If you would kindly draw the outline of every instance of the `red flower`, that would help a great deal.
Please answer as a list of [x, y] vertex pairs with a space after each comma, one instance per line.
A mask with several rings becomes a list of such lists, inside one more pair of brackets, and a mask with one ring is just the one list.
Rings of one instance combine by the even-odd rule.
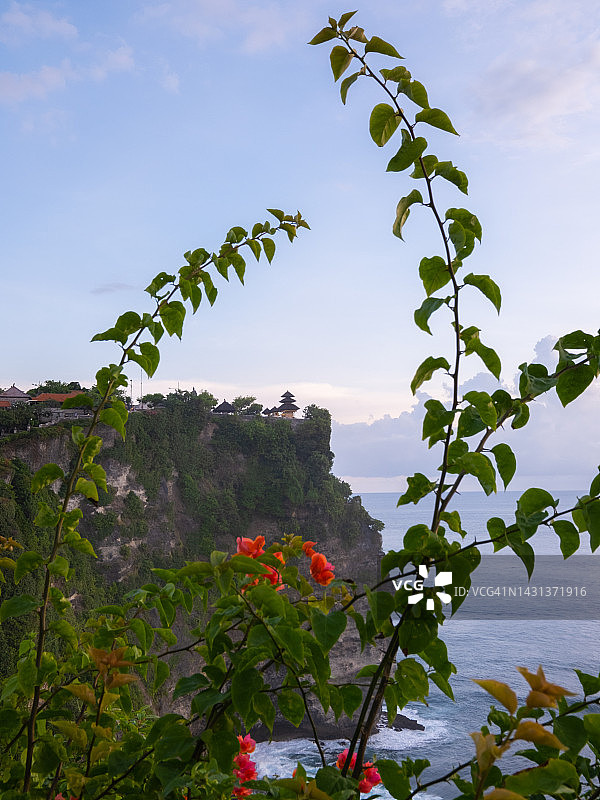
[[364, 793], [369, 793], [372, 789], [373, 787], [371, 783], [365, 778], [359, 782], [359, 792]]
[[243, 737], [239, 735], [237, 737], [239, 741], [241, 754], [248, 754], [254, 752], [256, 746], [256, 742], [252, 738], [249, 733]]
[[252, 790], [248, 787], [236, 786], [232, 791], [232, 793], [235, 797], [240, 798], [246, 797], [252, 794]]
[[237, 537], [237, 553], [245, 555], [252, 558], [256, 558], [264, 553], [263, 547], [265, 543], [265, 538], [262, 536], [258, 536], [253, 540], [247, 537]]
[[316, 554], [313, 548], [316, 543], [312, 541], [307, 541], [302, 544], [302, 549], [306, 556], [311, 557]]
[[[345, 748], [338, 756], [336, 763], [337, 768], [341, 770], [344, 766], [348, 757], [349, 749]], [[350, 761], [350, 769], [354, 769], [356, 762], [357, 754], [354, 752]]]
[[326, 557], [321, 553], [316, 553], [312, 556], [311, 561], [310, 571], [314, 580], [321, 585], [326, 586], [334, 579], [333, 565], [326, 561]]

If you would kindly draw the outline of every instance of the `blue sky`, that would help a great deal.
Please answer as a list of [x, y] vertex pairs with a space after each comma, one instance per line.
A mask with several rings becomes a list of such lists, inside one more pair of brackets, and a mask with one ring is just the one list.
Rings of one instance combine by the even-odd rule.
[[[26, 388], [49, 377], [91, 382], [98, 367], [115, 356], [108, 345], [88, 342], [122, 311], [149, 309], [141, 290], [156, 272], [179, 268], [186, 249], [217, 247], [228, 228], [264, 219], [266, 206], [302, 212], [312, 227], [293, 246], [283, 241], [273, 265], [249, 263], [245, 287], [220, 281], [218, 302], [185, 324], [184, 341], [165, 344], [160, 369], [143, 391], [207, 387], [221, 399], [249, 393], [270, 406], [289, 388], [302, 406], [314, 402], [332, 410], [337, 472], [353, 478], [353, 486], [388, 487], [407, 471], [404, 458], [385, 459], [395, 434], [380, 435], [386, 424], [398, 432], [408, 417], [419, 421], [408, 386], [416, 365], [431, 352], [442, 353], [445, 345], [415, 329], [411, 314], [424, 297], [415, 272], [420, 258], [438, 251], [424, 213], [410, 217], [404, 244], [390, 235], [396, 202], [413, 187], [406, 174], [385, 174], [394, 143], [380, 151], [367, 134], [370, 108], [383, 99], [367, 81], [355, 84], [344, 108], [330, 74], [327, 44], [314, 49], [305, 43], [333, 16], [350, 9], [321, 1], [176, 0], [87, 3], [0, 2], [0, 101], [3, 181], [1, 259], [5, 345], [0, 368], [0, 385]], [[454, 162], [470, 176], [469, 199], [451, 191], [442, 193], [443, 205], [467, 204], [483, 221], [484, 242], [468, 269], [493, 275], [503, 289], [504, 308], [499, 320], [484, 300], [466, 304], [467, 322], [478, 325], [503, 359], [503, 381], [511, 386], [519, 363], [533, 358], [537, 342], [576, 328], [597, 331], [600, 282], [597, 178], [600, 154], [600, 9], [594, 0], [559, 2], [555, 0], [421, 0], [408, 3], [369, 0], [355, 17], [360, 26], [395, 43], [411, 73], [428, 87], [431, 103], [447, 110], [461, 138], [426, 131], [435, 153]], [[591, 464], [600, 462], [597, 389], [571, 413], [588, 415], [597, 449], [587, 448]], [[568, 451], [578, 451], [553, 405], [540, 403]], [[370, 459], [351, 460], [359, 430]], [[480, 364], [466, 363], [465, 380], [477, 375]], [[552, 474], [565, 477], [573, 472], [562, 463]], [[132, 369], [134, 396], [139, 393], [139, 374]], [[540, 428], [539, 441], [547, 440], [548, 420]], [[446, 331], [443, 324], [433, 325], [436, 337]]]

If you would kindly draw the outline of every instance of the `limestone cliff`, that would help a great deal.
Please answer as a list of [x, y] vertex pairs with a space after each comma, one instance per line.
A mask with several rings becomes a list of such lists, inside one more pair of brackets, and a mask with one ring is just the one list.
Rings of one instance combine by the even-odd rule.
[[[110, 429], [100, 430], [105, 446], [98, 459], [106, 469], [109, 491], [101, 494], [98, 508], [81, 499], [84, 516], [80, 530], [92, 541], [99, 558], [77, 602], [84, 607], [104, 593], [106, 600], [116, 599], [128, 589], [151, 579], [151, 566], [178, 566], [186, 559], [203, 559], [213, 548], [234, 552], [236, 537], [263, 535], [269, 540], [279, 539], [284, 533], [296, 533], [318, 542], [319, 547], [336, 566], [336, 575], [360, 584], [376, 582], [379, 572], [382, 524], [370, 517], [357, 498], [351, 497], [350, 487], [331, 475], [330, 420], [328, 412], [311, 406], [305, 420], [217, 417], [189, 403], [176, 408], [131, 416], [125, 443]], [[8, 495], [18, 471], [22, 484], [25, 466], [32, 472], [50, 460], [67, 470], [73, 454], [69, 428], [59, 427], [38, 430], [0, 443], [0, 458], [10, 465], [4, 485]], [[378, 660], [378, 652], [361, 652], [357, 633], [351, 625], [333, 657], [333, 670], [339, 680], [351, 679], [359, 667]], [[320, 718], [320, 735], [344, 735], [348, 729], [343, 723]], [[25, 535], [35, 535], [17, 514], [9, 524]], [[197, 671], [191, 656], [178, 664], [179, 672]], [[165, 711], [168, 701], [165, 696], [153, 699], [158, 709]], [[307, 733], [302, 725], [295, 735]]]

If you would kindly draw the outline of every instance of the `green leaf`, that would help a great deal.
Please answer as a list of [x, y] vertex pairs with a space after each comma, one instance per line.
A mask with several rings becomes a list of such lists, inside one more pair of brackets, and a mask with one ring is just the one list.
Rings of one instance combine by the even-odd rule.
[[108, 491], [107, 486], [106, 472], [102, 466], [91, 461], [86, 461], [83, 465], [84, 471], [93, 479], [96, 484], [102, 488], [105, 492]]
[[476, 477], [486, 494], [489, 495], [496, 490], [495, 470], [490, 460], [484, 454], [476, 452], [469, 452], [457, 459], [457, 464], [463, 471]]
[[530, 488], [521, 495], [517, 502], [518, 508], [527, 518], [538, 512], [543, 511], [549, 507], [555, 508], [558, 503], [548, 491], [538, 488]]
[[80, 493], [90, 500], [98, 501], [98, 493], [96, 485], [93, 481], [80, 477], [77, 481], [74, 488], [74, 493]]
[[557, 381], [555, 377], [549, 376], [547, 368], [541, 364], [530, 364], [524, 363], [518, 366], [521, 373], [519, 381], [519, 390], [522, 398], [530, 396], [532, 398], [548, 391], [556, 385]]
[[142, 342], [139, 346], [141, 354], [147, 359], [148, 365], [146, 371], [149, 377], [153, 376], [158, 366], [160, 359], [160, 351], [155, 345], [149, 342]]
[[317, 45], [323, 43], [332, 39], [336, 38], [336, 30], [330, 27], [325, 27], [314, 36], [312, 40], [307, 43], [310, 45]]
[[446, 263], [442, 257], [438, 256], [430, 258], [425, 257], [421, 261], [419, 267], [419, 273], [428, 297], [438, 289], [446, 285], [451, 280], [451, 275]]
[[435, 358], [429, 355], [417, 369], [410, 386], [412, 393], [415, 394], [418, 388], [425, 382], [431, 379], [435, 371], [440, 369], [449, 370], [450, 366], [449, 362], [443, 357]]
[[124, 421], [121, 416], [115, 408], [105, 408], [100, 412], [99, 421], [111, 427], [119, 433], [124, 441], [125, 439], [125, 426]]
[[2, 623], [7, 619], [21, 616], [37, 609], [40, 604], [39, 600], [28, 594], [23, 595], [14, 596], [5, 600], [0, 607], [0, 623]]
[[407, 800], [411, 792], [411, 787], [409, 779], [402, 768], [396, 761], [385, 759], [377, 759], [377, 768], [382, 779], [384, 786], [396, 800]]
[[423, 302], [419, 309], [414, 312], [414, 319], [417, 326], [422, 330], [432, 335], [429, 326], [429, 317], [439, 308], [445, 304], [446, 300], [441, 298], [429, 297], [423, 301]]
[[401, 59], [403, 58], [398, 52], [394, 46], [380, 38], [374, 35], [367, 43], [365, 46], [365, 53], [373, 52]]
[[56, 556], [54, 560], [48, 565], [48, 571], [53, 575], [62, 577], [67, 578], [70, 566], [68, 560], [61, 556]]
[[353, 57], [352, 53], [347, 50], [344, 46], [338, 45], [333, 47], [330, 56], [331, 69], [336, 82], [349, 66], [352, 61]]
[[476, 408], [479, 416], [484, 423], [493, 430], [496, 430], [497, 422], [497, 412], [491, 397], [487, 392], [470, 391], [464, 395], [464, 399]]
[[455, 167], [452, 162], [448, 161], [443, 162], [437, 162], [435, 169], [435, 174], [443, 178], [456, 186], [459, 190], [465, 194], [468, 194], [468, 180], [466, 174]]
[[66, 409], [83, 407], [87, 407], [92, 408], [94, 404], [92, 398], [86, 394], [82, 393], [73, 397], [69, 397], [62, 402], [61, 407], [62, 409]]
[[507, 776], [505, 780], [505, 786], [508, 790], [527, 797], [534, 794], [554, 794], [564, 785], [576, 788], [579, 784], [579, 778], [573, 764], [561, 759], [549, 759], [546, 765], [522, 771], [514, 775]]
[[265, 254], [269, 263], [271, 263], [275, 253], [275, 243], [271, 238], [266, 237], [261, 240]]
[[351, 12], [346, 12], [342, 14], [339, 20], [339, 26], [340, 30], [343, 30], [346, 24], [358, 11], [353, 11]]
[[37, 470], [32, 479], [31, 484], [31, 490], [34, 494], [38, 492], [43, 488], [55, 482], [56, 480], [64, 478], [64, 472], [56, 463], [47, 463]]
[[166, 681], [170, 674], [170, 670], [169, 665], [165, 662], [161, 660], [157, 660], [155, 667], [155, 672], [153, 686], [153, 691], [156, 692]]
[[407, 477], [407, 491], [398, 499], [397, 506], [405, 505], [411, 502], [417, 504], [419, 500], [431, 493], [435, 489], [436, 485], [435, 481], [430, 481], [423, 473], [417, 473], [413, 476]]
[[584, 747], [587, 742], [587, 735], [583, 720], [575, 716], [563, 716], [555, 719], [553, 725], [553, 732], [562, 743], [573, 753], [577, 753]]
[[78, 639], [76, 631], [68, 621], [64, 619], [57, 619], [50, 623], [50, 629], [58, 636], [62, 637], [75, 651], [78, 646]]
[[316, 608], [312, 607], [310, 613], [311, 623], [315, 637], [325, 652], [328, 652], [338, 640], [346, 627], [347, 621], [346, 615], [341, 611], [333, 611], [326, 615]]
[[374, 107], [370, 117], [369, 129], [373, 141], [380, 147], [386, 144], [400, 124], [401, 119], [390, 105], [384, 103], [380, 103]]
[[395, 609], [395, 600], [393, 595], [388, 592], [367, 590], [367, 595], [369, 606], [376, 624], [386, 622]]
[[16, 563], [14, 574], [14, 580], [15, 584], [19, 583], [23, 577], [38, 568], [44, 561], [44, 560], [41, 554], [35, 551], [24, 551], [19, 557]]
[[276, 711], [275, 707], [269, 697], [264, 693], [257, 693], [252, 700], [253, 710], [258, 714], [260, 718], [272, 734]]
[[451, 424], [454, 417], [454, 412], [446, 409], [444, 405], [439, 401], [435, 399], [429, 399], [424, 404], [427, 411], [423, 421], [422, 438], [424, 439], [432, 437], [433, 441], [430, 442], [430, 446], [439, 440], [436, 434], [445, 432], [446, 425]]
[[468, 406], [460, 412], [458, 424], [457, 434], [459, 438], [467, 438], [476, 434], [482, 431], [487, 427], [481, 419], [475, 407], [471, 406]]
[[121, 315], [116, 321], [115, 326], [118, 330], [122, 331], [123, 334], [128, 335], [139, 330], [142, 326], [142, 321], [139, 315], [133, 311], [128, 311]]
[[401, 239], [402, 239], [402, 229], [410, 214], [410, 207], [415, 203], [423, 203], [423, 199], [421, 194], [417, 189], [410, 191], [410, 194], [402, 198], [397, 205], [396, 215], [392, 230], [394, 235]]
[[574, 524], [567, 520], [556, 520], [552, 522], [552, 527], [559, 538], [561, 551], [565, 559], [577, 551], [580, 544], [580, 536], [578, 531]]
[[425, 87], [419, 82], [415, 80], [410, 80], [404, 79], [399, 82], [399, 91], [407, 96], [411, 100], [422, 108], [429, 108], [429, 103], [427, 93]]
[[466, 342], [465, 351], [466, 355], [470, 355], [471, 353], [475, 353], [479, 356], [486, 367], [498, 380], [500, 378], [501, 366], [500, 358], [494, 350], [483, 344], [479, 338], [478, 332], [469, 336], [464, 335], [468, 332], [462, 331], [461, 338]]
[[588, 697], [600, 691], [600, 676], [594, 676], [584, 673], [578, 669], [574, 669], [577, 675], [585, 696]]
[[564, 407], [577, 398], [593, 382], [595, 375], [594, 369], [586, 364], [581, 364], [573, 368], [568, 369], [559, 375], [556, 386], [556, 391], [560, 401]]
[[300, 695], [291, 690], [287, 689], [280, 692], [277, 697], [279, 708], [284, 717], [290, 721], [297, 728], [304, 718], [305, 710], [304, 703]]
[[[167, 333], [171, 336], [176, 335], [181, 340], [183, 324], [186, 312], [185, 307], [180, 301], [172, 301], [171, 302], [162, 304], [159, 309], [159, 315]], [[207, 273], [203, 273], [203, 277], [206, 285]]]
[[231, 697], [234, 708], [245, 720], [250, 713], [252, 708], [252, 697], [263, 689], [264, 684], [262, 676], [254, 667], [246, 669], [237, 669], [233, 671], [231, 686]]
[[145, 292], [149, 293], [151, 296], [156, 297], [161, 289], [166, 285], [175, 281], [175, 275], [168, 274], [164, 272], [160, 272], [153, 280], [145, 290]]
[[500, 443], [491, 448], [491, 451], [494, 455], [498, 471], [506, 489], [515, 474], [516, 468], [516, 458], [510, 446], [504, 443]]
[[414, 140], [411, 139], [407, 132], [403, 129], [403, 142], [400, 148], [387, 165], [386, 171], [391, 172], [399, 172], [404, 170], [411, 166], [420, 157], [427, 147], [427, 141], [422, 137], [418, 137]]
[[342, 700], [344, 712], [351, 719], [355, 711], [361, 706], [363, 699], [363, 695], [359, 686], [351, 684], [339, 687], [340, 693]]
[[251, 574], [264, 575], [268, 574], [270, 572], [268, 568], [255, 559], [240, 554], [232, 557], [228, 563], [228, 564], [234, 572], [251, 575]]
[[463, 278], [465, 284], [472, 285], [478, 289], [492, 302], [498, 313], [500, 312], [501, 302], [501, 293], [497, 284], [487, 275], [478, 275], [471, 273]]
[[96, 334], [92, 337], [91, 341], [115, 341], [121, 344], [125, 344], [127, 340], [127, 337], [122, 331], [115, 327], [106, 330], [106, 331]]
[[481, 242], [482, 234], [482, 227], [477, 217], [465, 208], [450, 208], [446, 211], [445, 218], [446, 220], [451, 219], [458, 221], [466, 230], [470, 230], [477, 239]]
[[439, 109], [435, 108], [427, 108], [418, 113], [415, 118], [415, 122], [424, 122], [432, 126], [454, 134], [458, 135], [446, 113]]
[[340, 86], [340, 91], [341, 99], [344, 105], [346, 103], [347, 95], [348, 91], [350, 87], [357, 79], [361, 73], [360, 72], [356, 72], [351, 75], [345, 78], [342, 82]]

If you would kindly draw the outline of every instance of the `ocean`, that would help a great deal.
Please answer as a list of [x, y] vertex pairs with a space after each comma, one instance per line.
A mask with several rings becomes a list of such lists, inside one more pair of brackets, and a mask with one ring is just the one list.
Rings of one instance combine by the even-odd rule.
[[[450, 660], [457, 666], [457, 674], [450, 678], [455, 697], [454, 703], [433, 685], [426, 704], [410, 704], [401, 712], [425, 725], [425, 731], [396, 731], [382, 726], [370, 740], [370, 753], [383, 758], [429, 758], [434, 766], [425, 773], [425, 780], [441, 775], [474, 755], [474, 746], [469, 734], [485, 724], [492, 698], [473, 682], [473, 678], [496, 679], [507, 683], [515, 689], [520, 701], [524, 700], [529, 687], [515, 668], [522, 665], [534, 672], [541, 663], [548, 679], [581, 695], [581, 687], [574, 671], [575, 667], [597, 676], [600, 668], [600, 614], [593, 619], [502, 619], [501, 615], [491, 619], [448, 619], [442, 629], [441, 636], [446, 643]], [[403, 535], [411, 525], [430, 521], [432, 506], [424, 503], [396, 508], [398, 493], [366, 493], [361, 495], [363, 504], [371, 515], [386, 524], [382, 533], [384, 550], [401, 549]], [[514, 522], [515, 505], [520, 492], [507, 491], [490, 497], [478, 492], [464, 492], [453, 507], [460, 512], [463, 528], [469, 532], [468, 540], [488, 538], [486, 523], [491, 516], [501, 517], [508, 523]], [[315, 770], [321, 764], [314, 744], [307, 739], [282, 743], [260, 743], [255, 754], [260, 774], [290, 776], [298, 761]], [[558, 539], [552, 531], [543, 528], [530, 540], [537, 555], [561, 556]], [[444, 799], [457, 795], [454, 785], [438, 784], [425, 794], [426, 800]], [[325, 752], [331, 764], [347, 744], [344, 740], [326, 741]], [[551, 492], [560, 501], [559, 510], [571, 507], [577, 500], [577, 491]], [[592, 556], [587, 534], [582, 534], [582, 551], [593, 566], [600, 565], [600, 549]], [[510, 766], [523, 765], [531, 763], [513, 757]], [[387, 798], [391, 797], [378, 786], [373, 792]], [[484, 546], [481, 552], [491, 554], [491, 546]]]

